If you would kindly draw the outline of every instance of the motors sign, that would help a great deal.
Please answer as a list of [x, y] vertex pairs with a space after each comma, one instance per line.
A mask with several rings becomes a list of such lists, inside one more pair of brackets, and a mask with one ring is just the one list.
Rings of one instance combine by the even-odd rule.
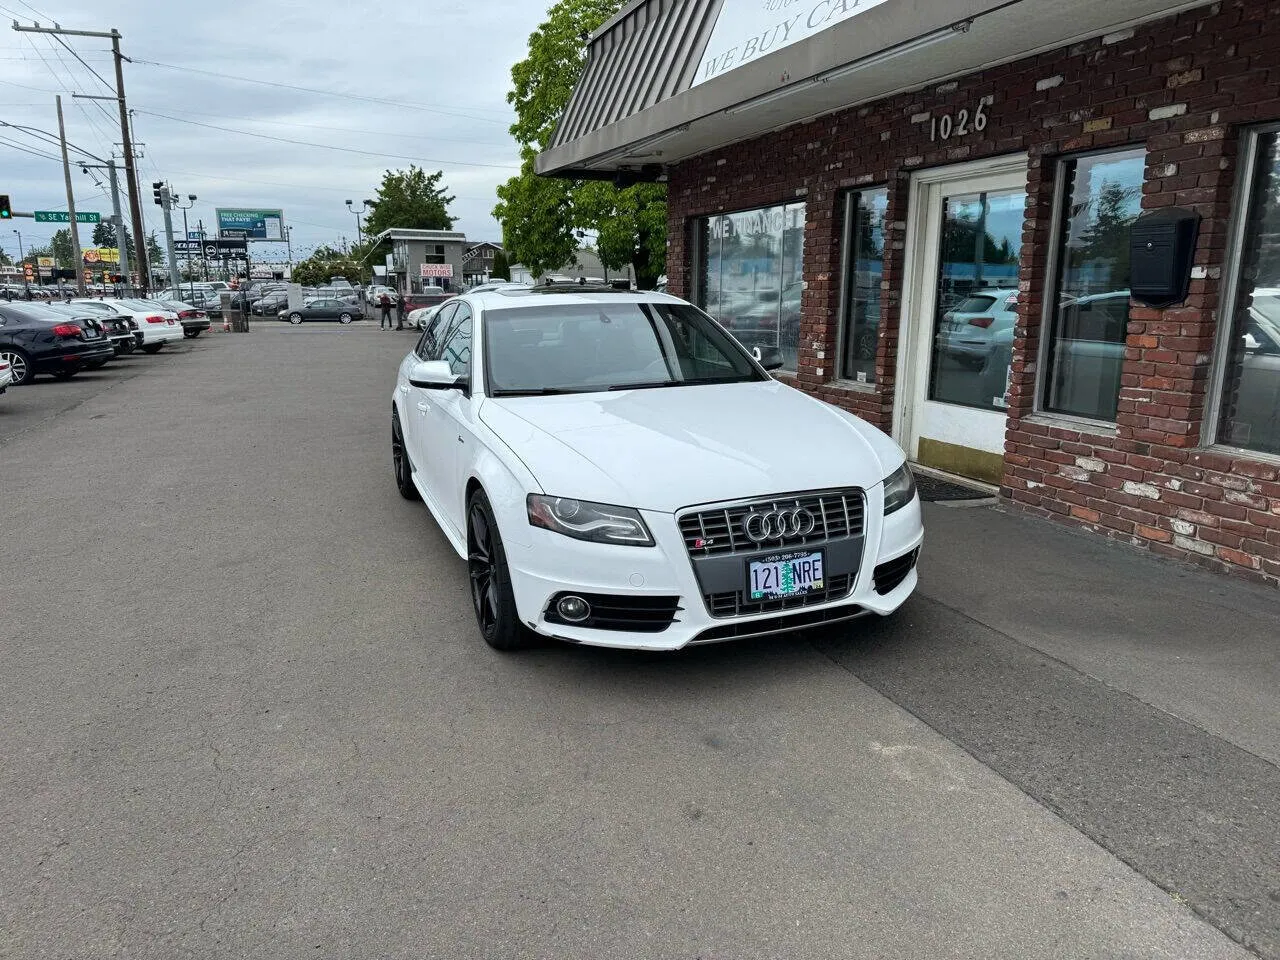
[[847, 19], [867, 12], [887, 0], [725, 0], [691, 86], [696, 86], [765, 55], [824, 31]]
[[420, 265], [420, 277], [424, 279], [431, 278], [451, 278], [454, 276], [452, 264], [424, 263]]
[[281, 242], [285, 241], [282, 209], [261, 209], [217, 208], [216, 212], [218, 232], [219, 237], [264, 241], [274, 241]]

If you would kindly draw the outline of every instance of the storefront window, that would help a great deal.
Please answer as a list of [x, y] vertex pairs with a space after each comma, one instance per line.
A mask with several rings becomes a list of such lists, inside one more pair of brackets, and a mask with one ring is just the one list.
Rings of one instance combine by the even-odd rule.
[[801, 297], [803, 286], [803, 248], [805, 217], [804, 203], [770, 207], [707, 218], [701, 221], [702, 260], [700, 274], [699, 305], [735, 335], [745, 347], [780, 351], [784, 370], [795, 371], [797, 366]]
[[851, 192], [846, 195], [844, 248], [846, 252], [844, 306], [841, 331], [841, 359], [840, 378], [874, 384], [878, 332], [882, 314], [882, 282], [884, 254], [884, 225], [888, 200], [887, 189], [879, 189]]
[[1227, 360], [1219, 438], [1220, 442], [1255, 451], [1280, 455], [1280, 134], [1270, 131], [1258, 136], [1250, 199], [1246, 215], [1230, 344]]
[[1115, 421], [1129, 315], [1129, 231], [1140, 213], [1145, 158], [1143, 149], [1134, 149], [1065, 161], [1058, 167], [1063, 188], [1055, 306], [1049, 329], [1046, 410], [1106, 421]]
[[991, 411], [1002, 411], [1005, 407], [1014, 332], [1017, 318], [1018, 282], [1027, 192], [1022, 189], [948, 195], [943, 197], [939, 243], [934, 334], [928, 398], [932, 401]]

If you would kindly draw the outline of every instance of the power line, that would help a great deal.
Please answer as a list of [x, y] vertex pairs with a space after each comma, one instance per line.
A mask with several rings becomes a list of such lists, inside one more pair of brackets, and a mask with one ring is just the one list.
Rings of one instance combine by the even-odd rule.
[[441, 160], [424, 157], [392, 154], [283, 138], [220, 126], [144, 110], [136, 110], [140, 114], [198, 126], [234, 134], [294, 145], [376, 157], [445, 166], [455, 166], [460, 165], [509, 170], [519, 170], [520, 166], [507, 164], [495, 164], [456, 160]]
[[509, 120], [483, 117], [439, 107], [367, 96], [306, 87], [237, 75], [233, 75], [183, 66], [134, 58], [130, 61], [135, 64], [146, 65], [222, 78], [231, 80], [305, 92], [330, 97], [349, 99], [419, 110], [455, 117], [493, 123], [505, 126], [509, 125]]
[[71, 47], [58, 35], [54, 34], [53, 38], [62, 46], [111, 92], [115, 92], [114, 85], [110, 83], [103, 78]]
[[61, 164], [61, 157], [39, 151], [4, 139], [0, 139], [0, 144], [22, 152], [30, 154], [37, 157], [54, 161]]

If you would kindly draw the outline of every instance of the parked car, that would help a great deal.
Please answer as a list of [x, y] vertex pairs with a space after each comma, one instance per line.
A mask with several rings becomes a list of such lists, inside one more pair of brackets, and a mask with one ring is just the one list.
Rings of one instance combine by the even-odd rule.
[[279, 310], [277, 315], [280, 320], [287, 320], [295, 325], [307, 320], [336, 319], [341, 323], [347, 324], [360, 317], [360, 311], [344, 301], [330, 298], [320, 298], [306, 302], [301, 308], [291, 310], [287, 308]]
[[524, 647], [536, 633], [577, 643], [640, 649], [674, 649], [896, 611], [918, 584], [914, 567], [923, 536], [919, 499], [903, 451], [887, 436], [862, 420], [772, 379], [766, 371], [782, 365], [780, 351], [762, 350], [759, 362], [709, 316], [677, 298], [657, 293], [553, 290], [466, 294], [443, 308], [400, 365], [392, 395], [391, 451], [396, 485], [404, 498], [421, 498], [468, 569], [474, 610], [483, 640], [501, 651]]
[[201, 333], [208, 331], [212, 325], [207, 313], [196, 305], [178, 300], [169, 300], [166, 305], [177, 313], [177, 318], [183, 329], [184, 336], [191, 339], [199, 337]]
[[267, 293], [252, 303], [250, 311], [252, 315], [263, 316], [275, 316], [288, 305], [288, 294], [284, 291]]
[[133, 321], [124, 316], [89, 310], [79, 304], [59, 302], [53, 302], [48, 305], [50, 309], [56, 310], [71, 319], [78, 321], [89, 313], [93, 313], [92, 322], [99, 325], [104, 335], [110, 341], [117, 356], [134, 352], [136, 348]]
[[177, 318], [176, 312], [167, 309], [167, 305], [155, 305], [150, 302], [127, 298], [116, 300], [106, 299], [102, 300], [88, 299], [71, 301], [97, 311], [111, 313], [131, 319], [136, 325], [134, 332], [136, 345], [145, 353], [152, 354], [159, 352], [167, 343], [180, 341], [184, 336], [182, 327]]
[[[406, 313], [426, 307], [437, 306], [457, 296], [456, 292], [452, 292], [441, 288], [432, 287], [420, 293], [410, 293], [404, 295]], [[393, 306], [396, 301], [396, 297], [392, 296]]]
[[0, 358], [0, 394], [4, 394], [11, 383], [13, 379], [13, 371], [7, 359]]
[[952, 309], [943, 313], [937, 332], [938, 343], [944, 353], [976, 369], [981, 369], [992, 355], [993, 339], [1001, 331], [1013, 329], [1016, 324], [1018, 292], [1017, 288], [992, 288], [973, 291]]
[[406, 316], [406, 324], [415, 329], [426, 330], [433, 320], [446, 305], [453, 301], [447, 300], [433, 306], [421, 308], [411, 311]]
[[10, 382], [14, 385], [26, 384], [37, 374], [50, 374], [60, 379], [68, 379], [83, 369], [99, 366], [108, 361], [115, 355], [114, 349], [98, 325], [69, 318], [65, 313], [41, 304], [0, 302], [0, 361], [9, 367]]

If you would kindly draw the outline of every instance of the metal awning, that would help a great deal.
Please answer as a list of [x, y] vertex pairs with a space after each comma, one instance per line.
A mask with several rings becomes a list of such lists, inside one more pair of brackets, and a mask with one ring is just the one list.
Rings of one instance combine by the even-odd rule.
[[866, 8], [800, 40], [712, 76], [704, 61], [719, 19], [745, 0], [634, 0], [591, 37], [587, 65], [549, 146], [535, 161], [538, 174], [570, 177], [658, 177], [666, 165], [809, 118], [914, 89], [1207, 4], [1202, 1], [1175, 3], [1165, 0], [805, 0], [779, 8], [800, 11]]

